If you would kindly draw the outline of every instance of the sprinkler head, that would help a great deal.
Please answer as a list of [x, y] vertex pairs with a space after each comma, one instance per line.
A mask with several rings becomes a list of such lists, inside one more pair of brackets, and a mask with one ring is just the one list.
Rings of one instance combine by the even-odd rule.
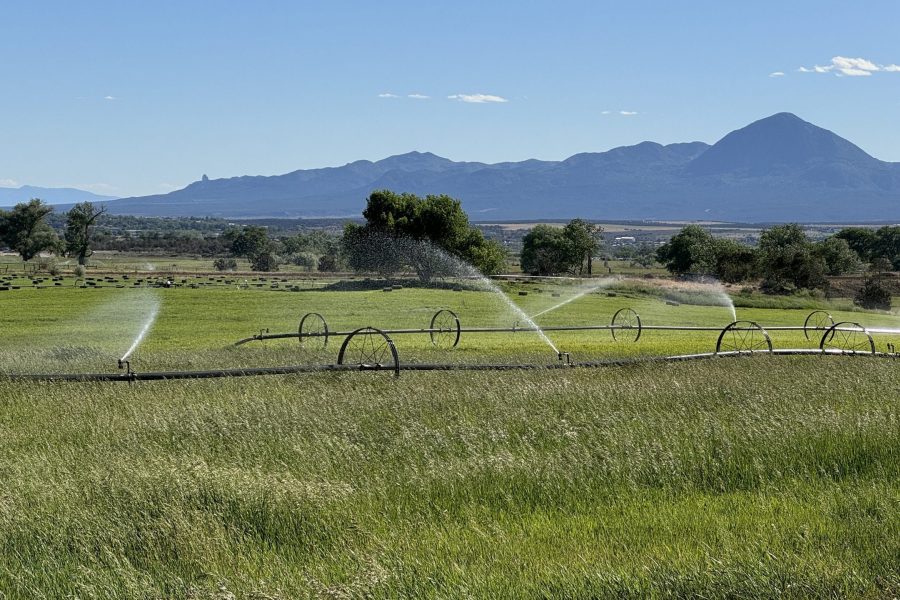
[[569, 365], [570, 364], [570, 354], [566, 352], [558, 352], [558, 360], [561, 361], [565, 361], [565, 364]]
[[118, 369], [123, 369], [125, 364], [123, 360], [122, 359], [118, 359], [117, 363], [118, 365]]

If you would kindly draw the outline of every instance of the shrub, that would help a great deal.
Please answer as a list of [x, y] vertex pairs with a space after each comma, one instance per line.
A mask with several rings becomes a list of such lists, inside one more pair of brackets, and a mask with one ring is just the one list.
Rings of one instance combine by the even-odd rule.
[[312, 271], [318, 264], [317, 258], [315, 254], [308, 252], [299, 252], [290, 256], [290, 262], [295, 265], [305, 268], [308, 271]]
[[217, 258], [213, 263], [214, 268], [218, 271], [231, 271], [236, 270], [237, 266], [237, 261], [232, 258]]
[[251, 268], [255, 271], [264, 271], [268, 272], [273, 271], [277, 271], [279, 267], [279, 261], [277, 256], [271, 253], [266, 252], [252, 257], [251, 260]]
[[49, 258], [44, 260], [41, 260], [38, 266], [38, 270], [46, 272], [53, 276], [57, 276], [60, 274], [61, 270], [57, 261], [55, 258]]
[[882, 277], [874, 274], [866, 277], [863, 285], [854, 297], [854, 303], [859, 306], [868, 309], [874, 309], [891, 310], [892, 299], [890, 290]]
[[77, 264], [79, 265], [76, 265], [73, 271], [76, 278], [82, 278], [85, 276], [86, 270], [84, 265]]

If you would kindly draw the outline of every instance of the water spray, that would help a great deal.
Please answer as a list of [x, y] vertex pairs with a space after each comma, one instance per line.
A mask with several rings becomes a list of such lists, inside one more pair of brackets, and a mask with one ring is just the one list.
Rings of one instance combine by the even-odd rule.
[[152, 306], [150, 312], [137, 336], [134, 340], [132, 344], [119, 361], [121, 369], [121, 363], [128, 364], [128, 359], [141, 343], [155, 322], [158, 312], [159, 306], [157, 301]]

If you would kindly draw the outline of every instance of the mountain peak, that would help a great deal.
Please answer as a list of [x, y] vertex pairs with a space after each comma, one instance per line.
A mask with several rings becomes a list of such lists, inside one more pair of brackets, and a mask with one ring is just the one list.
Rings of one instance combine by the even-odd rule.
[[455, 165], [453, 161], [436, 155], [430, 152], [412, 151], [404, 154], [394, 155], [376, 162], [375, 164], [388, 169], [397, 169], [406, 171], [423, 169], [430, 170], [442, 170]]
[[781, 112], [759, 120], [728, 134], [693, 161], [687, 168], [688, 172], [695, 175], [716, 175], [726, 174], [752, 176], [786, 173], [796, 169], [825, 164], [864, 164], [875, 160], [858, 147], [830, 131], [814, 125], [791, 113]]

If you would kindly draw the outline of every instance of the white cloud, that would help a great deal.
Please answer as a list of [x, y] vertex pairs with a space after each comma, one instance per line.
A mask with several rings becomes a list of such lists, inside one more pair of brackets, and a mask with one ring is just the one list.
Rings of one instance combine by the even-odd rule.
[[785, 76], [785, 73], [780, 71], [776, 71], [769, 74], [769, 77], [774, 78], [781, 77]]
[[623, 116], [633, 116], [638, 114], [638, 112], [636, 111], [632, 111], [622, 110], [618, 112], [620, 113], [619, 114]]
[[900, 72], [900, 66], [893, 64], [887, 66], [875, 63], [867, 59], [861, 58], [853, 58], [838, 56], [831, 58], [831, 64], [823, 65], [815, 65], [810, 68], [801, 66], [797, 71], [805, 73], [833, 73], [837, 76], [860, 77], [867, 77], [877, 72]]
[[601, 112], [601, 114], [606, 115], [608, 115], [612, 113], [613, 112], [609, 110], [605, 110]]
[[116, 100], [117, 98], [111, 95], [108, 95], [104, 97], [104, 100], [111, 101]]
[[399, 98], [399, 96], [395, 94], [386, 92], [387, 93], [382, 93], [378, 94], [379, 99], [380, 98], [388, 98], [390, 99], [395, 98]]
[[16, 188], [20, 187], [20, 183], [13, 179], [0, 179], [0, 187], [5, 188]]
[[835, 74], [840, 77], [845, 76], [850, 76], [854, 77], [859, 76], [871, 76], [871, 71], [863, 69], [847, 68], [839, 69], [839, 71]]
[[862, 58], [849, 58], [837, 56], [832, 59], [833, 65], [839, 70], [864, 71], [878, 71], [880, 68], [870, 61]]
[[408, 98], [420, 100], [430, 99], [430, 96], [425, 95], [418, 93], [414, 93], [412, 94], [408, 94]]
[[478, 94], [455, 94], [447, 97], [450, 99], [468, 103], [504, 103], [508, 102], [508, 99], [496, 95], [476, 93]]

